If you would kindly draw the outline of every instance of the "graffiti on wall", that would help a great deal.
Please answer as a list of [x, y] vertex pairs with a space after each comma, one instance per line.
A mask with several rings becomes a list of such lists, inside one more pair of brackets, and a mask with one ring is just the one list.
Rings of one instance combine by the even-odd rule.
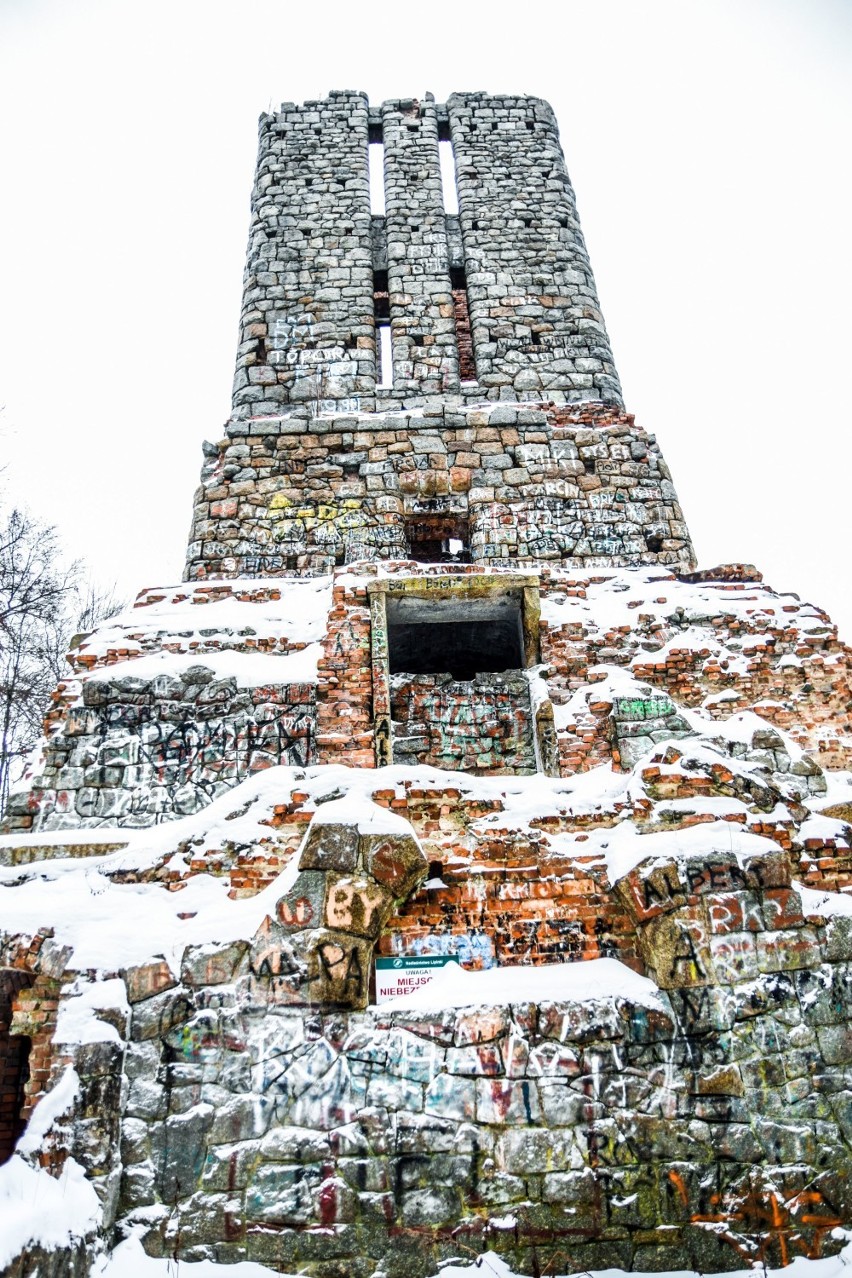
[[448, 681], [444, 675], [394, 675], [392, 679], [393, 757], [396, 763], [416, 763], [475, 771], [534, 772], [536, 768], [529, 686], [523, 672], [503, 673], [494, 683], [485, 675], [478, 675], [475, 681]]
[[[260, 705], [205, 719], [189, 718], [189, 707], [181, 707], [183, 716], [175, 723], [163, 703], [142, 705], [119, 702], [96, 708], [87, 707], [69, 712], [66, 730], [74, 741], [75, 754], [86, 762], [78, 787], [65, 786], [54, 810], [58, 819], [71, 805], [82, 820], [149, 816], [153, 822], [192, 813], [238, 782], [264, 768], [282, 763], [302, 767], [315, 761], [315, 719], [310, 704]], [[57, 821], [46, 808], [41, 828], [51, 828]]]
[[401, 516], [376, 512], [373, 501], [345, 498], [333, 503], [316, 503], [294, 502], [281, 492], [273, 495], [269, 505], [269, 513], [274, 522], [271, 538], [284, 557], [318, 552], [327, 559], [339, 562], [351, 562], [362, 559], [405, 558], [408, 552]]

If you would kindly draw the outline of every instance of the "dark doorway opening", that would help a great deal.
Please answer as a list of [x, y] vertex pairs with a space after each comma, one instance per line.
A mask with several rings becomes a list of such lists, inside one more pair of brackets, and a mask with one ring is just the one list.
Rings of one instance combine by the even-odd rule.
[[520, 641], [516, 625], [509, 621], [486, 622], [447, 622], [432, 624], [404, 624], [390, 629], [390, 674], [403, 672], [415, 674], [449, 673], [455, 681], [471, 681], [477, 674], [517, 669], [523, 665]]
[[388, 654], [390, 674], [450, 674], [456, 681], [468, 681], [481, 674], [523, 669], [525, 665], [520, 599], [509, 593], [486, 598], [458, 601], [411, 598], [388, 601]]
[[0, 1163], [5, 1162], [11, 1155], [25, 1125], [22, 1116], [25, 1099], [25, 1090], [29, 1075], [29, 1057], [31, 1042], [29, 1038], [10, 1033], [14, 1000], [30, 982], [29, 975], [13, 970], [0, 970]]

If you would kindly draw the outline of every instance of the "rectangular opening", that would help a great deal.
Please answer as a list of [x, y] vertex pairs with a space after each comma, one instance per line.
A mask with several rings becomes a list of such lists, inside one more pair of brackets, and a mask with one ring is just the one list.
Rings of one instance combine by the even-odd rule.
[[368, 150], [370, 198], [370, 209], [372, 214], [385, 214], [384, 153], [383, 139], [373, 140], [372, 135]]
[[463, 514], [420, 514], [409, 517], [405, 523], [405, 534], [411, 558], [418, 562], [435, 563], [444, 562], [465, 563], [470, 561], [469, 548], [469, 520]]
[[390, 317], [389, 296], [389, 282], [387, 270], [376, 270], [373, 274], [373, 286], [374, 316], [377, 323], [381, 321], [389, 321]]
[[391, 331], [389, 321], [377, 324], [377, 387], [381, 389], [391, 389], [393, 384], [393, 353]]
[[458, 193], [452, 143], [448, 140], [439, 140], [439, 156], [444, 208], [446, 213], [456, 215], [459, 211]]
[[375, 755], [377, 764], [423, 765], [484, 775], [532, 775], [544, 757], [537, 725], [540, 706], [533, 704], [527, 666], [538, 660], [539, 599], [536, 581], [525, 575], [496, 579], [462, 570], [428, 583], [418, 576], [371, 584], [371, 652], [375, 722]]
[[376, 337], [377, 387], [383, 389], [393, 387], [393, 364], [392, 341], [390, 323], [389, 288], [388, 274], [387, 270], [376, 270], [373, 275], [373, 300]]
[[24, 1127], [22, 1113], [25, 1103], [25, 1089], [29, 1074], [29, 1057], [31, 1042], [30, 1038], [10, 1033], [15, 999], [31, 980], [25, 972], [0, 969], [0, 1164], [6, 1162], [11, 1155]]
[[437, 600], [412, 598], [396, 601], [388, 609], [388, 645], [390, 674], [448, 674], [456, 681], [470, 681], [480, 674], [519, 670], [524, 667], [521, 601], [513, 594], [505, 593], [482, 599]]
[[479, 674], [518, 670], [522, 665], [518, 626], [508, 621], [466, 621], [404, 624], [390, 629], [390, 673], [431, 674], [449, 673], [455, 682], [469, 682]]
[[461, 382], [475, 382], [477, 374], [475, 362], [470, 319], [466, 275], [463, 268], [451, 268], [450, 276], [459, 363], [459, 376]]

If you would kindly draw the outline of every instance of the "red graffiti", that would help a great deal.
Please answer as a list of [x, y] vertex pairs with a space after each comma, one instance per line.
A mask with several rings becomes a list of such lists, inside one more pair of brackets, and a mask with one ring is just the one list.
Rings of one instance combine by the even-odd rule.
[[288, 926], [307, 926], [311, 921], [314, 915], [314, 909], [308, 897], [301, 897], [292, 903], [285, 899], [279, 901], [277, 909], [278, 918], [281, 923]]

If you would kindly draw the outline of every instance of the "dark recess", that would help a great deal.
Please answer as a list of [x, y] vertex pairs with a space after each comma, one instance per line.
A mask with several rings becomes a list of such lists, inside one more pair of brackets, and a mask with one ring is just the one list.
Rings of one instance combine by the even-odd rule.
[[398, 673], [424, 674], [450, 673], [456, 681], [469, 681], [477, 674], [521, 669], [524, 665], [517, 615], [504, 618], [476, 621], [462, 621], [427, 623], [398, 623], [389, 625], [389, 665], [391, 674]]
[[24, 1093], [29, 1074], [29, 1058], [31, 1041], [28, 1037], [10, 1034], [12, 1005], [15, 998], [31, 981], [27, 974], [4, 969], [0, 974], [0, 1163], [4, 1163], [11, 1155], [24, 1127], [24, 1123], [21, 1116], [25, 1097]]
[[[469, 522], [465, 515], [436, 513], [414, 515], [405, 521], [405, 532], [410, 558], [418, 562], [430, 563], [447, 562], [469, 562]], [[462, 547], [453, 553], [450, 545], [451, 541], [460, 542]]]

